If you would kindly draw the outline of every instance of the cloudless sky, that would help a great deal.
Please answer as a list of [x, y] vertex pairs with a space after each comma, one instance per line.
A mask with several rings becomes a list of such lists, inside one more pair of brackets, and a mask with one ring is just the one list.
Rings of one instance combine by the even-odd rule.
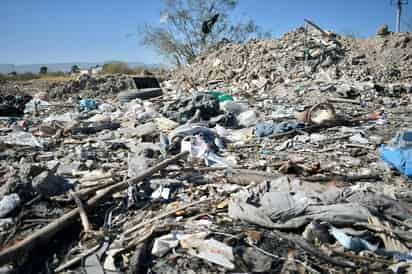
[[[162, 0], [14, 0], [1, 0], [0, 7], [0, 64], [29, 64], [79, 62], [101, 62], [109, 60], [119, 60], [131, 62], [144, 62], [150, 64], [163, 62], [157, 53], [139, 44], [138, 33], [138, 27], [146, 23], [158, 25], [162, 4]], [[365, 37], [374, 35], [378, 27], [384, 23], [389, 24], [391, 30], [395, 29], [396, 7], [390, 5], [390, 0], [239, 0], [239, 4], [233, 15], [234, 20], [252, 19], [265, 30], [269, 30], [277, 36], [298, 26], [302, 25], [305, 18], [313, 20], [323, 28], [339, 32], [353, 32]], [[412, 22], [412, 0], [408, 5], [403, 8], [403, 21]]]

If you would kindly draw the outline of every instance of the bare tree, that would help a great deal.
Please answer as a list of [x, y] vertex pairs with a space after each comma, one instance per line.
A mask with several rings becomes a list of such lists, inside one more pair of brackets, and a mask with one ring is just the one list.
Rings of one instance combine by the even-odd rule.
[[47, 66], [41, 66], [40, 69], [39, 74], [44, 74], [42, 75], [47, 74], [48, 70]]
[[192, 62], [196, 56], [203, 52], [216, 49], [222, 41], [240, 42], [244, 42], [249, 39], [255, 37], [269, 36], [269, 33], [262, 33], [257, 25], [251, 20], [244, 22], [233, 23], [229, 15], [236, 7], [239, 1], [235, 0], [163, 0], [164, 8], [161, 17], [162, 25], [157, 27], [146, 25], [142, 33], [142, 40], [143, 44], [153, 47], [161, 54], [171, 60], [174, 64], [179, 65]]
[[78, 65], [73, 65], [71, 68], [71, 73], [79, 73], [80, 71], [80, 69]]

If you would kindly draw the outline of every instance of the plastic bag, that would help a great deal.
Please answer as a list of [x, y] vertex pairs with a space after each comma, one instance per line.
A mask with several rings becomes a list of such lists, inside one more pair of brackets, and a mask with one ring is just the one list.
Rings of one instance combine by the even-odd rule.
[[78, 103], [80, 104], [80, 108], [87, 111], [93, 110], [97, 109], [97, 104], [96, 100], [92, 99], [83, 99]]
[[412, 177], [412, 130], [408, 129], [400, 130], [392, 141], [390, 145], [382, 145], [380, 149], [380, 153], [381, 159], [391, 166], [395, 167], [400, 172], [407, 176]]
[[7, 195], [3, 197], [4, 198], [0, 200], [0, 218], [2, 218], [6, 216], [16, 208], [20, 205], [21, 201], [19, 196], [17, 195], [19, 194], [12, 193], [14, 194]]

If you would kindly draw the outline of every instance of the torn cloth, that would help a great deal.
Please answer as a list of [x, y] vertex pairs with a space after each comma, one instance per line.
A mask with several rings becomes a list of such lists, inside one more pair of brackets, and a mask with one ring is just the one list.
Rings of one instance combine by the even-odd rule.
[[[268, 183], [264, 183], [252, 189], [238, 192], [229, 202], [229, 216], [235, 219], [239, 219], [265, 227], [283, 229], [293, 229], [301, 227], [314, 220], [324, 221], [334, 225], [349, 225], [359, 222], [368, 222], [368, 218], [379, 212], [385, 214], [402, 219], [410, 218], [412, 215], [401, 204], [394, 200], [377, 193], [365, 192], [348, 188], [339, 189], [333, 188], [327, 191], [321, 193], [304, 189], [305, 187], [301, 185], [293, 185], [285, 176]], [[386, 206], [383, 210], [382, 205]]]

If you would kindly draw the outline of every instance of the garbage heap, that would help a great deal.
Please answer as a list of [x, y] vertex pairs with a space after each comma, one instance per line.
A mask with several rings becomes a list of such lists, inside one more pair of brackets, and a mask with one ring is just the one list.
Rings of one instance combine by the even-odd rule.
[[[360, 78], [356, 74], [333, 78], [328, 72], [341, 68], [352, 54], [345, 43], [327, 40], [333, 64], [327, 66], [317, 59], [297, 57], [298, 50], [284, 48], [286, 39], [300, 43], [305, 30], [301, 29], [285, 35], [280, 41], [254, 41], [245, 46], [235, 46], [241, 51], [251, 46], [271, 44], [282, 45], [269, 53], [255, 52], [256, 56], [279, 56], [276, 69], [262, 68], [271, 62], [244, 63], [217, 70], [229, 61], [224, 59], [214, 67], [193, 68], [191, 85], [175, 79], [161, 81], [161, 87], [155, 87], [156, 79], [141, 79], [140, 86], [117, 94], [80, 91], [68, 101], [58, 99], [45, 89], [28, 94], [15, 94], [0, 99], [0, 273], [274, 273], [407, 273], [411, 271], [412, 226], [411, 222], [412, 132], [410, 128], [411, 83], [403, 79], [406, 70], [402, 69], [397, 82], [381, 81], [379, 70], [371, 70]], [[371, 39], [386, 39], [391, 45], [399, 39], [396, 34]], [[223, 54], [219, 52], [196, 62], [208, 62]], [[227, 78], [219, 79], [237, 68], [245, 69]], [[291, 60], [291, 67], [284, 67], [281, 60]], [[239, 52], [231, 57], [234, 61], [243, 54]], [[259, 79], [261, 71], [270, 71], [267, 75]], [[36, 83], [25, 83], [27, 90]], [[354, 72], [357, 65], [349, 65]], [[304, 66], [316, 68], [307, 71]], [[259, 85], [263, 78], [267, 84]]]
[[408, 33], [395, 33], [366, 38], [357, 38], [336, 34], [331, 32], [323, 33], [316, 29], [301, 27], [285, 34], [280, 39], [266, 40], [252, 40], [244, 44], [236, 44], [230, 43], [223, 46], [215, 52], [198, 57], [194, 62], [178, 72], [176, 77], [186, 88], [216, 80], [222, 80], [239, 89], [246, 90], [259, 89], [263, 87], [269, 89], [279, 83], [290, 81], [304, 77], [315, 79], [322, 79], [326, 77], [333, 80], [342, 79], [355, 79], [361, 81], [373, 81], [386, 83], [394, 81], [411, 79], [412, 75], [411, 65], [412, 61], [412, 35]]

